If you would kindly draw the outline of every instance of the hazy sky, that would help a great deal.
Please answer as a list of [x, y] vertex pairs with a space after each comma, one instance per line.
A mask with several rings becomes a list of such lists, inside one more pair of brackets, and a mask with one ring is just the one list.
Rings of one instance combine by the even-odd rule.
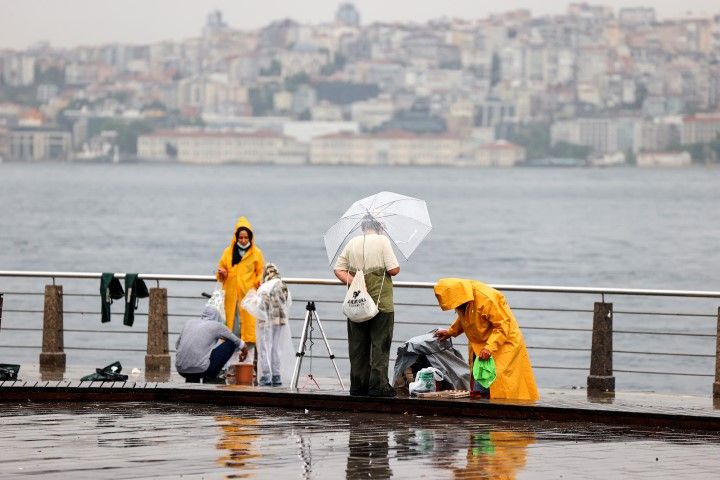
[[[128, 43], [149, 43], [167, 39], [176, 40], [199, 35], [208, 13], [215, 8], [221, 10], [227, 23], [233, 27], [246, 29], [257, 28], [277, 19], [289, 17], [302, 22], [316, 23], [331, 20], [341, 0], [213, 0], [209, 1], [193, 0], [0, 0], [0, 48], [22, 49], [37, 41], [48, 40], [55, 46], [90, 45], [115, 42]], [[570, 2], [565, 0], [520, 1], [510, 0], [495, 2], [484, 0], [356, 0], [354, 3], [361, 13], [362, 23], [377, 21], [422, 21], [443, 16], [466, 18], [476, 18], [507, 10], [530, 7], [534, 14], [561, 13]], [[720, 12], [720, 7], [712, 0], [597, 0], [589, 3], [608, 5], [616, 9], [625, 6], [654, 6], [661, 17], [684, 15], [689, 11], [696, 13], [709, 13]]]

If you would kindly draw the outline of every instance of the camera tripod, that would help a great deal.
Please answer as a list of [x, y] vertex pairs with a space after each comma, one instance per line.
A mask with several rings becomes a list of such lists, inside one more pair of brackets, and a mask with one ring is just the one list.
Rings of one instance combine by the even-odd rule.
[[306, 313], [298, 351], [296, 353], [297, 358], [291, 383], [291, 388], [297, 390], [297, 388], [302, 361], [306, 351], [306, 343], [309, 335], [311, 337], [312, 322], [315, 321], [319, 327], [331, 361], [333, 365], [342, 389], [344, 391], [344, 385], [342, 379], [335, 361], [335, 357], [332, 352], [320, 320], [316, 312], [314, 301], [308, 301], [306, 308]]

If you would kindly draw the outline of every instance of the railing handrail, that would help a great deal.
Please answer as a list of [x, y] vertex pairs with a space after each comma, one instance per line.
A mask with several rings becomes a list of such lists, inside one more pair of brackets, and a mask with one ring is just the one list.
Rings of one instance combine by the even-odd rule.
[[[638, 289], [607, 287], [581, 287], [501, 284], [489, 284], [494, 288], [501, 291], [510, 291], [544, 293], [559, 293], [613, 295], [659, 296], [676, 297], [711, 298], [720, 298], [720, 291], [680, 290], [658, 289]], [[0, 277], [53, 278], [100, 279], [102, 274], [94, 272], [60, 272], [38, 271], [0, 271]], [[216, 281], [215, 277], [211, 275], [144, 274], [139, 274], [139, 278], [146, 280], [181, 281], [192, 281], [196, 282], [211, 281]], [[297, 277], [288, 277], [283, 279], [287, 284], [310, 285], [332, 285], [341, 286], [344, 284], [336, 279], [309, 278]], [[400, 288], [415, 288], [432, 289], [436, 283], [430, 282], [394, 281], [394, 286]], [[125, 279], [125, 273], [115, 273], [115, 278]]]

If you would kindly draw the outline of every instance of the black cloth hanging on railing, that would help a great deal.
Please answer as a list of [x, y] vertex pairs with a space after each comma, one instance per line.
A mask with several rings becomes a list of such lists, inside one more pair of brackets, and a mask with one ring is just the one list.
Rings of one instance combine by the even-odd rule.
[[101, 309], [101, 323], [109, 323], [111, 319], [111, 311], [110, 306], [113, 302], [113, 301], [124, 297], [124, 292], [121, 284], [119, 280], [115, 278], [114, 273], [102, 273], [100, 285]]
[[150, 296], [145, 282], [139, 278], [137, 273], [125, 273], [125, 300], [124, 325], [129, 326], [133, 326], [134, 322], [134, 313], [138, 306], [138, 298], [146, 298]]

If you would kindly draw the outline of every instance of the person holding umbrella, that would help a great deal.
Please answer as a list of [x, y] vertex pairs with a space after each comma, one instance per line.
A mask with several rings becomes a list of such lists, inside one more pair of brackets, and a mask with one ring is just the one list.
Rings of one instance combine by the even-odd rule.
[[347, 285], [351, 285], [356, 271], [363, 270], [368, 292], [373, 299], [377, 299], [379, 314], [364, 323], [355, 323], [349, 320], [347, 324], [348, 331], [349, 356], [351, 365], [350, 380], [350, 395], [366, 395], [376, 397], [391, 397], [396, 395], [388, 380], [388, 368], [394, 324], [394, 314], [392, 278], [401, 271], [389, 240], [383, 233], [382, 224], [370, 215], [366, 215], [361, 222], [362, 235], [354, 238], [346, 245], [336, 262], [334, 273], [337, 278]]
[[468, 338], [471, 369], [476, 357], [483, 361], [493, 358], [496, 368], [496, 378], [485, 392], [492, 399], [538, 400], [539, 396], [534, 377], [530, 360], [521, 330], [502, 293], [483, 283], [473, 280], [454, 278], [442, 278], [435, 284], [434, 292], [442, 310], [455, 310], [458, 316], [449, 329], [439, 329], [433, 335], [442, 341], [465, 333]]
[[378, 306], [378, 314], [363, 323], [354, 323], [348, 318], [348, 338], [351, 369], [350, 395], [395, 396], [395, 391], [388, 382], [388, 365], [394, 325], [393, 279], [400, 271], [395, 251], [406, 261], [431, 230], [432, 226], [425, 201], [392, 192], [383, 191], [356, 201], [324, 235], [324, 241], [330, 265], [334, 265], [334, 274], [340, 281], [349, 286], [358, 270], [363, 270], [367, 293]]

